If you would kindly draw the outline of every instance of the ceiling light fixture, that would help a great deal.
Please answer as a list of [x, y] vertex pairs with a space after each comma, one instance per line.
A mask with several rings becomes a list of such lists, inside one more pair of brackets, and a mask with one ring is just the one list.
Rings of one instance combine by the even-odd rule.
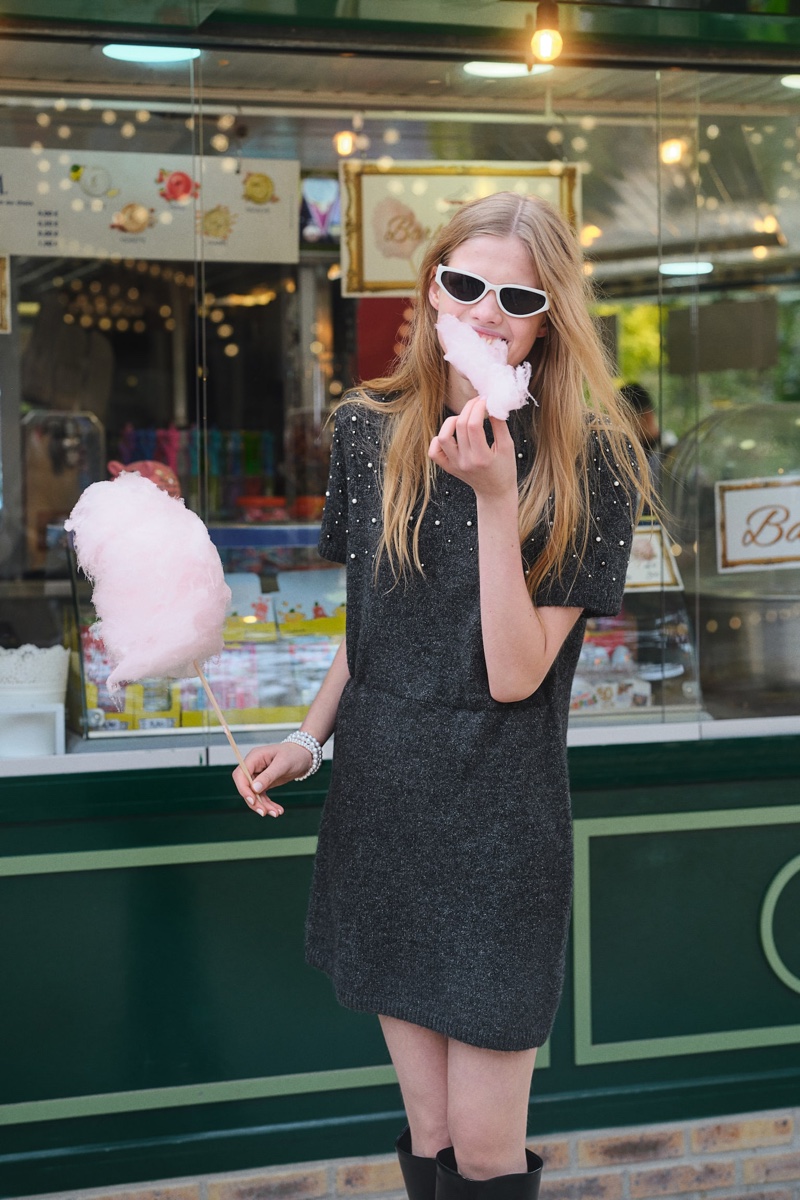
[[468, 75], [486, 78], [507, 78], [520, 77], [529, 74], [537, 75], [553, 70], [552, 65], [541, 63], [533, 65], [530, 73], [525, 64], [516, 62], [471, 61], [464, 64], [463, 70]]
[[668, 276], [693, 276], [709, 274], [713, 271], [713, 264], [706, 261], [687, 261], [679, 262], [663, 263], [659, 265], [659, 273]]
[[338, 155], [342, 157], [346, 157], [353, 153], [356, 148], [357, 142], [357, 137], [354, 131], [350, 130], [343, 130], [336, 133], [332, 139], [334, 147]]
[[526, 34], [532, 31], [530, 49], [535, 59], [545, 63], [551, 63], [561, 54], [563, 47], [563, 39], [559, 30], [559, 21], [558, 6], [555, 0], [540, 0], [537, 7], [535, 27], [529, 14], [526, 18]]
[[154, 46], [131, 44], [109, 44], [103, 47], [103, 54], [110, 58], [122, 61], [151, 64], [164, 64], [188, 61], [198, 58], [201, 53], [199, 49], [180, 47]]
[[602, 236], [602, 230], [596, 224], [588, 224], [583, 227], [580, 232], [579, 239], [582, 246], [586, 247], [590, 247], [596, 239]]
[[687, 145], [685, 139], [681, 138], [670, 138], [661, 143], [659, 150], [659, 154], [661, 162], [666, 165], [672, 165], [680, 163], [687, 149]]
[[800, 89], [800, 75], [796, 74], [790, 74], [792, 75], [787, 75], [781, 78], [781, 84], [786, 87], [795, 90]]

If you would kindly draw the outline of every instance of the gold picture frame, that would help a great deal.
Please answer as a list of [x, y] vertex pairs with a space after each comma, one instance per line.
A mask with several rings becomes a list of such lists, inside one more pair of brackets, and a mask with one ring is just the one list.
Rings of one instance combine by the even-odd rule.
[[684, 591], [684, 586], [672, 548], [663, 528], [658, 522], [642, 520], [634, 531], [631, 554], [627, 571], [625, 588], [626, 592]]
[[425, 244], [459, 206], [475, 198], [507, 190], [544, 197], [556, 206], [576, 228], [580, 219], [580, 172], [576, 164], [507, 162], [459, 162], [446, 164], [425, 162], [394, 162], [354, 160], [340, 164], [342, 207], [342, 293], [347, 296], [403, 296], [412, 293]]
[[11, 334], [11, 298], [10, 275], [10, 259], [8, 255], [0, 255], [0, 334]]
[[721, 481], [715, 482], [715, 499], [717, 570], [719, 574], [770, 569], [796, 569], [800, 564], [800, 477], [793, 475]]

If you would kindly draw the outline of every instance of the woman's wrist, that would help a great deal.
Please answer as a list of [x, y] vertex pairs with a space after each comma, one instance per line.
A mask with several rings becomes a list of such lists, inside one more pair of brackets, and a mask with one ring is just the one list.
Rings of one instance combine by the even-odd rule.
[[476, 502], [479, 519], [481, 514], [495, 518], [513, 520], [515, 527], [518, 521], [519, 505], [519, 495], [515, 484], [514, 489], [508, 489], [501, 492], [490, 492], [486, 493], [476, 492]]
[[314, 738], [320, 746], [324, 746], [331, 735], [323, 731], [319, 726], [306, 720], [301, 723], [298, 732], [304, 733]]
[[318, 771], [321, 765], [323, 756], [321, 744], [314, 735], [305, 730], [299, 730], [282, 739], [284, 743], [296, 744], [309, 752], [311, 756], [311, 764], [305, 774], [297, 777], [297, 781], [303, 781]]

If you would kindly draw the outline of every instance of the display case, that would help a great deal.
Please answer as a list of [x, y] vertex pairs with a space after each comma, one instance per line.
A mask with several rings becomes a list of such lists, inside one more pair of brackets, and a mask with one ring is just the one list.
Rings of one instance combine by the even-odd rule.
[[666, 465], [664, 480], [665, 501], [672, 515], [691, 607], [697, 614], [700, 675], [709, 712], [716, 718], [762, 715], [781, 716], [797, 713], [800, 686], [800, 421], [796, 405], [774, 403], [727, 409], [706, 419], [675, 447]]
[[[188, 506], [209, 524], [234, 596], [221, 659], [210, 666], [211, 682], [232, 725], [256, 733], [298, 724], [345, 630], [344, 580], [314, 551], [327, 477], [332, 408], [357, 381], [387, 374], [409, 331], [412, 264], [352, 208], [355, 188], [340, 188], [340, 116], [308, 113], [305, 78], [282, 77], [280, 90], [297, 95], [276, 142], [273, 97], [253, 101], [243, 59], [234, 54], [225, 70], [231, 95], [199, 110], [190, 69], [176, 65], [158, 76], [167, 89], [154, 106], [128, 95], [127, 67], [100, 61], [90, 45], [74, 44], [75, 63], [106, 101], [91, 104], [62, 75], [63, 59], [55, 42], [46, 49], [48, 88], [0, 103], [4, 167], [0, 266], [6, 317], [0, 324], [0, 647], [69, 645], [69, 750], [172, 734], [206, 747], [216, 724], [196, 681], [143, 681], [112, 698], [104, 689], [109, 667], [92, 628], [91, 587], [69, 571], [62, 522], [86, 485], [131, 467], [170, 471]], [[798, 566], [761, 563], [717, 571], [718, 490], [726, 482], [787, 479], [800, 471], [797, 372], [800, 306], [790, 269], [797, 208], [786, 201], [796, 123], [774, 99], [781, 79], [767, 75], [748, 137], [762, 157], [755, 165], [736, 109], [720, 117], [715, 73], [697, 73], [688, 125], [684, 76], [628, 69], [589, 107], [579, 98], [572, 67], [559, 68], [547, 81], [565, 123], [553, 130], [529, 107], [532, 78], [476, 84], [466, 72], [448, 76], [452, 110], [372, 109], [357, 137], [358, 161], [393, 198], [388, 210], [427, 229], [434, 179], [442, 214], [463, 201], [489, 160], [523, 176], [525, 164], [549, 164], [541, 179], [570, 178], [575, 187], [573, 215], [596, 295], [593, 309], [619, 380], [648, 389], [654, 406], [646, 447], [658, 467], [663, 446], [680, 443], [657, 477], [665, 535], [649, 526], [636, 536], [622, 613], [589, 621], [570, 700], [572, 728], [685, 723], [681, 736], [699, 737], [710, 719], [798, 714]], [[464, 123], [479, 88], [496, 89], [504, 104], [483, 114], [498, 126], [488, 153], [485, 120]], [[359, 291], [346, 276], [359, 237], [374, 259]], [[733, 203], [743, 169], [760, 176], [751, 196]], [[353, 81], [372, 97], [374, 85], [361, 58]], [[786, 542], [796, 550], [799, 515], [787, 521]], [[621, 105], [630, 155], [618, 156]], [[643, 198], [630, 212], [612, 199], [633, 194]], [[326, 79], [327, 60], [314, 58], [313, 77]], [[26, 43], [18, 43], [11, 57], [22, 64]]]
[[[322, 559], [317, 552], [318, 524], [277, 524], [269, 525], [211, 525], [209, 531], [221, 558], [233, 599], [224, 629], [225, 650], [207, 666], [207, 677], [230, 726], [238, 731], [293, 727], [302, 721], [345, 633], [346, 607], [345, 569]], [[637, 553], [631, 561], [623, 609], [619, 617], [590, 619], [571, 695], [570, 720], [577, 726], [606, 722], [681, 719], [697, 712], [700, 700], [691, 628], [682, 586], [658, 525], [645, 521], [636, 533]], [[72, 652], [68, 692], [68, 717], [71, 731], [87, 739], [199, 733], [219, 725], [198, 679], [145, 679], [110, 695], [105, 682], [112, 668], [95, 630], [89, 585], [76, 568], [74, 553], [66, 546], [71, 565], [72, 605], [65, 627]]]
[[681, 575], [670, 543], [659, 523], [649, 518], [642, 521], [635, 533], [622, 610], [617, 617], [589, 618], [570, 697], [570, 722], [574, 725], [592, 724], [599, 718], [613, 722], [689, 719], [702, 714], [693, 632]]
[[[301, 722], [328, 669], [345, 632], [345, 571], [317, 555], [318, 524], [287, 524], [268, 526], [211, 525], [208, 532], [219, 551], [233, 600], [224, 627], [224, 652], [206, 667], [207, 678], [231, 729], [293, 727]], [[69, 637], [72, 651], [68, 693], [68, 711], [71, 730], [85, 738], [131, 737], [163, 733], [191, 735], [219, 726], [199, 679], [145, 679], [110, 695], [105, 682], [112, 669], [101, 640], [93, 629], [95, 617], [87, 584], [78, 571], [71, 547], [66, 548], [71, 562], [72, 608]]]

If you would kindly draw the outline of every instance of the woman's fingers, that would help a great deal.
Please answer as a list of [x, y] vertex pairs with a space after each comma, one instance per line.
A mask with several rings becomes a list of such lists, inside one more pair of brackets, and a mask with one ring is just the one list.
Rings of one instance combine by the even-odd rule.
[[269, 815], [276, 818], [284, 813], [284, 809], [266, 794], [266, 788], [278, 782], [275, 778], [275, 773], [268, 770], [254, 777], [251, 797], [245, 797], [246, 801], [260, 816]]
[[441, 439], [441, 435], [438, 435], [433, 438], [429, 448], [428, 455], [436, 464], [447, 470], [451, 468], [451, 461], [447, 453], [446, 448]]
[[457, 426], [458, 418], [454, 416], [450, 416], [444, 421], [437, 437], [439, 443], [446, 454], [449, 448], [451, 456], [457, 449]]
[[[468, 401], [459, 415], [447, 418], [429, 448], [429, 457], [444, 469], [461, 477], [477, 468], [484, 469], [491, 466], [494, 456], [494, 451], [487, 441], [484, 425], [487, 416], [485, 397], [478, 396]], [[504, 432], [509, 437], [507, 427]]]
[[493, 431], [494, 445], [498, 454], [502, 454], [513, 452], [514, 448], [513, 440], [510, 432], [507, 420], [489, 416], [490, 423]]
[[460, 465], [467, 467], [478, 465], [487, 460], [492, 451], [487, 442], [484, 429], [484, 423], [486, 412], [484, 397], [478, 396], [468, 401], [457, 418], [453, 419], [455, 423], [453, 444], [457, 450], [457, 459]]
[[460, 439], [466, 443], [465, 449], [475, 455], [479, 455], [490, 450], [484, 430], [484, 423], [486, 416], [486, 402], [482, 396], [478, 396], [467, 403], [459, 418], [463, 425], [459, 432]]
[[271, 800], [265, 793], [266, 788], [273, 785], [280, 777], [278, 773], [270, 768], [278, 749], [278, 746], [266, 746], [250, 751], [244, 760], [253, 782], [253, 787], [241, 767], [237, 767], [233, 774], [233, 779], [238, 791], [248, 805], [261, 816], [269, 815], [276, 817], [283, 813], [283, 807]]
[[[477, 396], [467, 402], [458, 417], [448, 417], [438, 434], [431, 442], [428, 455], [439, 467], [470, 485], [478, 495], [495, 496], [501, 493], [516, 491], [517, 485], [516, 451], [507, 422], [488, 416], [485, 397]], [[492, 444], [488, 440], [485, 424], [488, 417], [493, 431]]]
[[438, 434], [432, 439], [428, 453], [430, 458], [439, 465], [446, 469], [450, 463], [455, 457], [458, 449], [455, 436], [457, 418], [453, 416], [445, 420]]
[[438, 436], [447, 440], [455, 437], [456, 430], [458, 419], [457, 415], [451, 415], [445, 419], [442, 425]]
[[259, 816], [263, 817], [267, 815], [276, 818], [283, 814], [284, 810], [274, 802], [267, 796], [260, 796], [257, 798], [248, 798], [246, 802]]

